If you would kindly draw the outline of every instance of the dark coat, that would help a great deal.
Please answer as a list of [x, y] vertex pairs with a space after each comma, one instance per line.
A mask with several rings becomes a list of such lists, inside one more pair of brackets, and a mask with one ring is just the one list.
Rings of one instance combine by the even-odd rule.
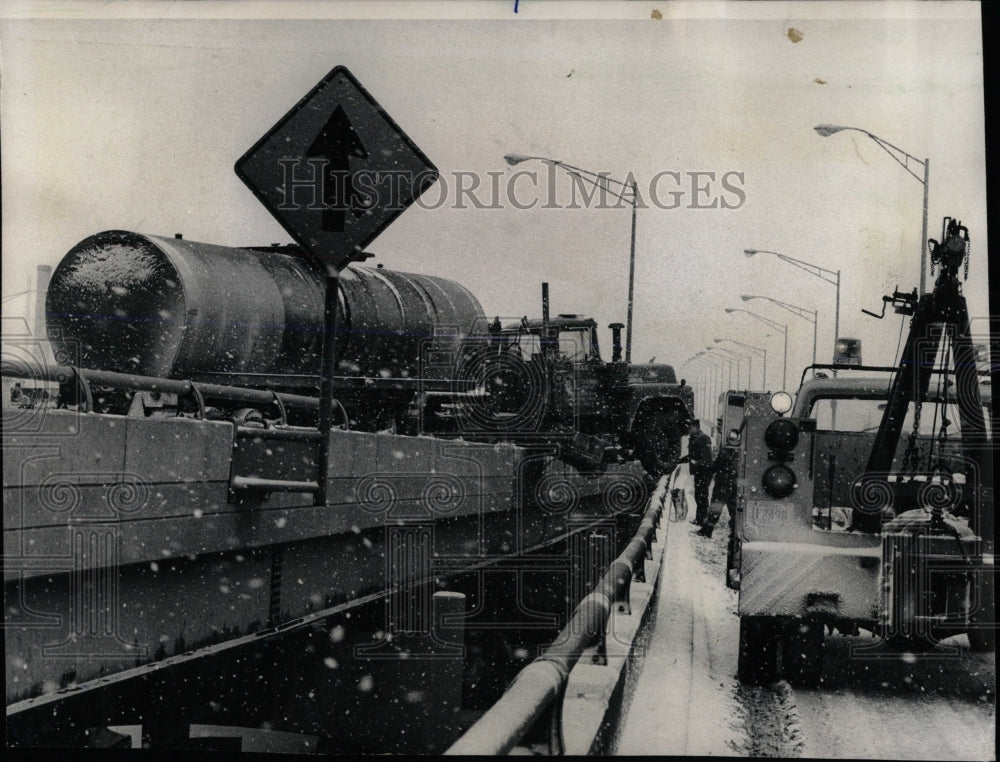
[[700, 431], [689, 436], [688, 450], [689, 462], [689, 468], [692, 474], [700, 472], [704, 473], [712, 468], [712, 449], [711, 440], [707, 435]]
[[731, 447], [722, 447], [717, 455], [712, 467], [715, 474], [715, 486], [713, 492], [714, 500], [728, 500], [736, 497], [736, 488], [738, 457], [738, 450]]

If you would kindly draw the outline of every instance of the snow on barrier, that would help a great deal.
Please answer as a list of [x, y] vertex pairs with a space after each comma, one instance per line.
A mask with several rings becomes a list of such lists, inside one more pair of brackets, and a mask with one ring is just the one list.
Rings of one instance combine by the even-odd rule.
[[[501, 698], [444, 753], [448, 755], [500, 755], [509, 753], [532, 732], [544, 727], [550, 755], [591, 753], [608, 718], [612, 698], [624, 674], [624, 668], [655, 587], [663, 544], [656, 541], [656, 532], [668, 493], [666, 476], [662, 476], [633, 539], [610, 566], [592, 593], [582, 600], [557, 638], [542, 654], [520, 672]], [[652, 579], [647, 582], [645, 561], [652, 560]]]

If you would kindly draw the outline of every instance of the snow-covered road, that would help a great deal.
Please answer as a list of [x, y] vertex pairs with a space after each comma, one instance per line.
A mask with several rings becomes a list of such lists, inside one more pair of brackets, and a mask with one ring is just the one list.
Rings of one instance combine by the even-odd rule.
[[[811, 689], [795, 687], [794, 694], [805, 742], [805, 756], [883, 759], [995, 760], [995, 656], [964, 651], [949, 655], [943, 646], [928, 654], [895, 654], [876, 659], [859, 656], [859, 648], [871, 647], [871, 637], [828, 638], [821, 687]], [[963, 635], [950, 641], [964, 646], [968, 642]]]
[[[950, 654], [943, 645], [930, 654], [879, 654], [872, 659], [872, 647], [879, 644], [869, 636], [827, 638], [821, 685], [816, 688], [793, 687], [783, 681], [764, 687], [740, 686], [735, 678], [738, 646], [737, 594], [723, 585], [727, 526], [724, 513], [713, 539], [698, 537], [689, 521], [670, 522], [658, 594], [648, 630], [640, 637], [639, 676], [625, 689], [623, 716], [611, 753], [622, 755], [706, 755], [890, 759], [995, 759], [996, 655], [971, 654], [962, 647]], [[964, 647], [968, 641], [960, 635], [947, 643]]]
[[641, 671], [631, 694], [623, 699], [629, 702], [614, 753], [622, 755], [733, 755], [742, 753], [745, 741], [735, 677], [738, 634], [735, 594], [724, 586], [722, 568], [725, 558], [725, 539], [721, 539], [721, 564], [711, 563], [720, 542], [692, 535], [696, 528], [686, 520], [669, 523], [658, 597], [656, 601], [651, 631], [642, 642]]

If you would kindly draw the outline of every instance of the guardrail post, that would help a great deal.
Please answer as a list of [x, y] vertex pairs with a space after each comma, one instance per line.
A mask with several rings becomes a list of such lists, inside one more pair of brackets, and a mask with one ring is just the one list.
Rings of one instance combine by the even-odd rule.
[[563, 756], [565, 753], [565, 748], [562, 725], [562, 717], [565, 692], [563, 689], [558, 695], [551, 705], [550, 709], [548, 745], [549, 756]]
[[426, 749], [431, 753], [440, 753], [456, 740], [460, 732], [458, 717], [462, 705], [464, 622], [466, 596], [462, 593], [451, 591], [438, 591], [433, 594], [432, 601], [434, 643], [443, 645], [441, 651], [422, 664], [430, 711], [422, 731], [426, 734]]
[[607, 666], [607, 646], [606, 648], [607, 637], [606, 628], [599, 633], [597, 640], [595, 653], [593, 655], [591, 660], [594, 665]]
[[633, 570], [633, 579], [638, 582], [644, 583], [646, 582], [645, 567], [645, 559], [646, 555], [644, 551], [641, 558], [637, 558], [634, 563]]
[[593, 590], [613, 560], [615, 528], [614, 522], [607, 522], [594, 527], [591, 531], [574, 533], [571, 539], [571, 601], [574, 606]]
[[[505, 754], [519, 744], [530, 744], [529, 735], [536, 738], [546, 722], [549, 729], [549, 754], [565, 754], [565, 748], [561, 725], [562, 705], [570, 672], [589, 646], [596, 644], [595, 661], [607, 666], [606, 634], [612, 608], [631, 613], [629, 598], [632, 578], [645, 582], [645, 558], [652, 556], [651, 545], [655, 540], [655, 523], [661, 510], [665, 478], [660, 481], [660, 498], [653, 497], [636, 533], [625, 549], [612, 564], [609, 558], [604, 567], [607, 571], [592, 585], [593, 591], [579, 602], [566, 625], [541, 656], [522, 670], [503, 696], [460, 738], [444, 752], [449, 755], [472, 754]], [[574, 577], [573, 586], [582, 585], [578, 580], [586, 577], [596, 556], [613, 546], [613, 535], [589, 535], [583, 530], [583, 537], [574, 537], [570, 547]]]

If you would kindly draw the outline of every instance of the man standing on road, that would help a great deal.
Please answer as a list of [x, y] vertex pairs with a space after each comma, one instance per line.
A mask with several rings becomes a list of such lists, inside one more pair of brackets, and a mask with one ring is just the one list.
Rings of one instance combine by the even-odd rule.
[[688, 459], [689, 470], [694, 480], [696, 509], [695, 524], [702, 525], [708, 520], [709, 502], [709, 487], [712, 477], [712, 447], [710, 438], [700, 430], [700, 420], [694, 419], [689, 424]]
[[[726, 443], [721, 447], [712, 467], [715, 480], [711, 502], [712, 506], [723, 501], [729, 513], [729, 521], [731, 538], [735, 524], [737, 491], [736, 487], [738, 456], [739, 433], [734, 430], [729, 433]], [[721, 516], [722, 508], [720, 504], [715, 511], [710, 508], [707, 520], [698, 534], [708, 537], [712, 536], [716, 523]]]

